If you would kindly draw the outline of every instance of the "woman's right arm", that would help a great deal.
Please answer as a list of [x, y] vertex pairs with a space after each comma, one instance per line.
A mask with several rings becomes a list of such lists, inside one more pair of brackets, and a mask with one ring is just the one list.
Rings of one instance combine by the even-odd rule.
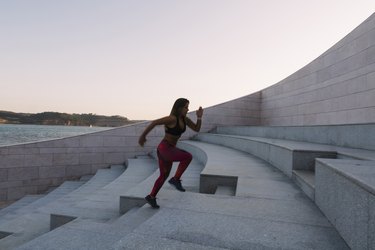
[[138, 142], [140, 146], [142, 146], [143, 147], [146, 141], [146, 137], [147, 135], [155, 126], [160, 125], [170, 125], [175, 123], [176, 122], [176, 118], [173, 116], [167, 116], [153, 121], [149, 124], [139, 138]]

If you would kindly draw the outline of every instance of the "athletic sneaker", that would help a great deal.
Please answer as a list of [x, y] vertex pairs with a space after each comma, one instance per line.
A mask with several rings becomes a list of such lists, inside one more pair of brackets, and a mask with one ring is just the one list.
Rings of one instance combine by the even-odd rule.
[[185, 189], [182, 187], [181, 180], [177, 180], [173, 177], [168, 181], [171, 185], [175, 186], [176, 189], [182, 192], [185, 192]]
[[145, 199], [149, 205], [153, 208], [158, 208], [161, 206], [157, 205], [156, 201], [156, 198], [153, 198], [149, 195], [148, 194], [145, 198]]

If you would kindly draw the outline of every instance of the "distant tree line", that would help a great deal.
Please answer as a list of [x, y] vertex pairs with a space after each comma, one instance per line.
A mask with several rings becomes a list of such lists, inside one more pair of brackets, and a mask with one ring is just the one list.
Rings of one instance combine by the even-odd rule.
[[106, 126], [113, 127], [120, 126], [136, 122], [130, 120], [125, 117], [119, 116], [107, 116], [92, 114], [93, 113], [85, 114], [71, 114], [55, 112], [45, 112], [33, 114], [27, 113], [16, 113], [8, 111], [0, 111], [0, 123], [5, 124], [23, 124], [46, 125], [57, 125], [80, 126]]

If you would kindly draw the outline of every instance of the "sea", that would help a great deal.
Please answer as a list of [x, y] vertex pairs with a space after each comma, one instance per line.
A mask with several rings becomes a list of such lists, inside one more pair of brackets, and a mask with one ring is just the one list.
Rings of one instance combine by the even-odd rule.
[[0, 124], [0, 146], [5, 146], [33, 142], [55, 139], [62, 138], [84, 134], [89, 133], [111, 129], [110, 127], [94, 127], [72, 126], [46, 125], [26, 125]]

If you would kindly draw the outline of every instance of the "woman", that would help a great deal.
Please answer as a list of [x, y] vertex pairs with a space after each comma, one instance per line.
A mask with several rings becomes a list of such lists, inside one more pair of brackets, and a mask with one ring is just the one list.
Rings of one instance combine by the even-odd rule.
[[180, 178], [192, 160], [192, 156], [190, 153], [176, 147], [179, 138], [186, 129], [186, 125], [194, 131], [199, 132], [201, 127], [201, 121], [203, 113], [202, 106], [196, 112], [197, 118], [197, 122], [195, 123], [186, 116], [189, 110], [189, 101], [184, 98], [178, 98], [175, 102], [172, 108], [170, 115], [153, 121], [150, 124], [143, 132], [139, 139], [139, 144], [143, 147], [146, 141], [147, 134], [157, 125], [165, 125], [165, 135], [163, 139], [157, 147], [157, 152], [159, 165], [160, 175], [156, 181], [150, 194], [145, 197], [145, 200], [154, 208], [159, 208], [156, 202], [156, 195], [169, 175], [172, 167], [173, 162], [180, 162], [175, 175], [168, 182], [178, 190], [183, 192], [186, 190], [182, 187]]

